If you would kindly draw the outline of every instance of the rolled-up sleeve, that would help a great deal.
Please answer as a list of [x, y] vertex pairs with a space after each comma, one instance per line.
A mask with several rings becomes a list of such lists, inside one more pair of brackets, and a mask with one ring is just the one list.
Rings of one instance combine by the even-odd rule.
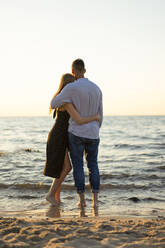
[[58, 95], [51, 100], [50, 105], [52, 109], [54, 109], [61, 106], [66, 103], [72, 102], [71, 96], [72, 98], [71, 89], [70, 85], [67, 85]]

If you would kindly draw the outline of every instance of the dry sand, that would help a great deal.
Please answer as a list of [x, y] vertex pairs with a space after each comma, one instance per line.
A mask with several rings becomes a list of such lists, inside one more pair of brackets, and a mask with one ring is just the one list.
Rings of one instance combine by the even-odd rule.
[[116, 248], [125, 247], [129, 248], [139, 247], [143, 248], [147, 247], [150, 248], [154, 247], [158, 248], [160, 247], [165, 248], [165, 218], [158, 218], [126, 217], [99, 217], [85, 217], [77, 218], [79, 217], [56, 218], [26, 216], [22, 217], [0, 217], [0, 248], [15, 247], [29, 247], [33, 248], [50, 247], [67, 247], [86, 248], [91, 247], [95, 248], [104, 247], [109, 248], [113, 247]]

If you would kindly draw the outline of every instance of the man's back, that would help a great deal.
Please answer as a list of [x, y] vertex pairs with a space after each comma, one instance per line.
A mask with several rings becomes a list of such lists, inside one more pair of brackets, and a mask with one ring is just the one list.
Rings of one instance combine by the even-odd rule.
[[[86, 117], [98, 114], [100, 114], [101, 118], [101, 122], [102, 120], [102, 95], [101, 91], [97, 85], [90, 81], [86, 78], [80, 78], [70, 85], [67, 85], [71, 88], [72, 94], [72, 102], [82, 117]], [[69, 130], [67, 130], [77, 136], [89, 138], [94, 138], [94, 139], [99, 137], [99, 132], [100, 124], [96, 121], [90, 122], [82, 125], [78, 125], [72, 118], [70, 118], [69, 125]]]

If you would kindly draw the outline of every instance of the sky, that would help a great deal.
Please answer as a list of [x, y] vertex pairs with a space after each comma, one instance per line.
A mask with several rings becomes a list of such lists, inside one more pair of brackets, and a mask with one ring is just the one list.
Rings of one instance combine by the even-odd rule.
[[103, 99], [104, 115], [165, 115], [165, 75], [164, 71], [165, 63], [165, 0], [159, 0], [68, 0], [0, 0], [0, 116], [48, 116], [49, 103], [59, 84], [61, 75], [64, 73], [71, 72], [71, 65], [73, 60], [80, 58], [84, 60], [86, 67], [86, 77], [97, 84], [101, 88], [103, 95]]

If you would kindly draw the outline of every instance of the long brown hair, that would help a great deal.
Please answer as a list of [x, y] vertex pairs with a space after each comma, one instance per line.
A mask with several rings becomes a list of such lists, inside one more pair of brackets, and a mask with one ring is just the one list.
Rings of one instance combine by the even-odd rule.
[[[61, 77], [59, 87], [57, 91], [53, 97], [53, 98], [57, 96], [67, 84], [72, 82], [75, 81], [75, 77], [71, 74], [69, 73], [65, 73], [67, 74], [63, 74]], [[52, 108], [51, 110], [51, 105], [49, 108], [49, 114], [51, 114]]]

